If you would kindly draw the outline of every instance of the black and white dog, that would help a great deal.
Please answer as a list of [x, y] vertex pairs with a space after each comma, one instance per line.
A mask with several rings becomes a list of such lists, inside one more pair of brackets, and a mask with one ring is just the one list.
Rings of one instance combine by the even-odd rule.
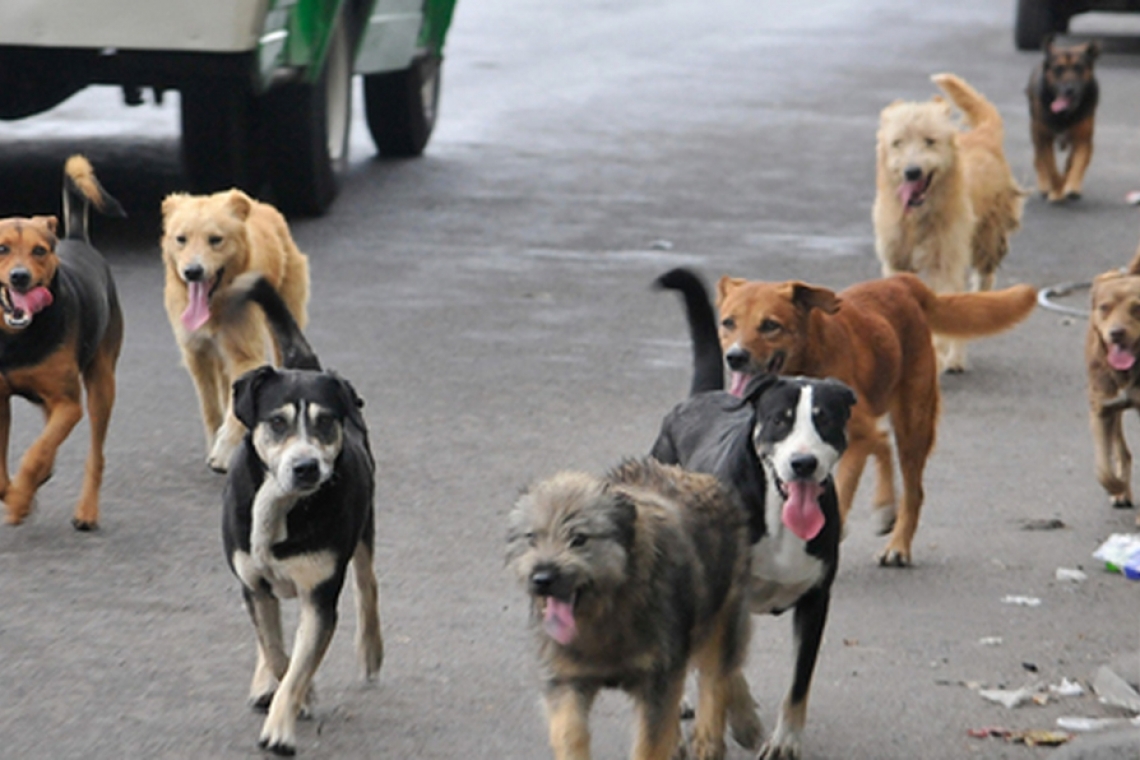
[[[374, 463], [359, 399], [349, 382], [331, 372], [324, 372], [285, 304], [271, 285], [257, 274], [235, 280], [235, 300], [228, 308], [243, 308], [250, 300], [261, 305], [282, 349], [285, 369], [266, 366], [244, 374], [234, 384], [234, 413], [249, 430], [231, 463], [224, 493], [223, 541], [228, 562], [243, 585], [243, 595], [257, 633], [258, 657], [249, 695], [252, 706], [269, 711], [260, 735], [260, 745], [282, 756], [295, 754], [295, 721], [312, 699], [312, 678], [336, 629], [338, 600], [350, 560], [354, 571], [357, 606], [357, 653], [367, 679], [380, 670], [383, 651], [373, 559], [374, 523]], [[301, 602], [300, 614], [291, 657], [286, 654], [278, 599], [295, 597]]]
[[[714, 475], [737, 492], [749, 512], [752, 546], [749, 604], [754, 614], [778, 614], [793, 608], [796, 650], [793, 683], [783, 702], [778, 724], [759, 755], [766, 760], [800, 758], [809, 689], [828, 612], [831, 587], [837, 570], [841, 524], [831, 471], [846, 447], [845, 427], [856, 398], [852, 390], [839, 381], [757, 375], [739, 398], [724, 392], [724, 369], [713, 309], [703, 282], [690, 270], [677, 269], [659, 277], [656, 286], [680, 291], [685, 301], [693, 344], [694, 376], [690, 398], [675, 407], [665, 418], [651, 454], [663, 462]], [[759, 733], [759, 729], [731, 724], [737, 738]], [[736, 691], [748, 697], [747, 685]]]

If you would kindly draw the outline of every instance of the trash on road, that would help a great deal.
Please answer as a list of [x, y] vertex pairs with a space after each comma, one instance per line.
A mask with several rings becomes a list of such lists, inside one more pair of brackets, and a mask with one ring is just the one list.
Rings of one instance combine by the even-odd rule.
[[978, 640], [978, 643], [983, 646], [999, 646], [1003, 644], [1003, 637], [999, 636], [989, 636], [987, 637], [983, 637]]
[[1068, 526], [1062, 520], [1055, 518], [1048, 518], [1046, 519], [1029, 519], [1024, 521], [1022, 525], [1022, 530], [1035, 531], [1044, 531], [1064, 529]]
[[1140, 712], [1140, 694], [1110, 668], [1102, 665], [1097, 671], [1092, 687], [1102, 703], [1123, 708], [1135, 714]]
[[1087, 574], [1078, 569], [1072, 568], [1058, 567], [1055, 572], [1055, 580], [1060, 581], [1079, 583], [1087, 580]]
[[1140, 534], [1112, 534], [1093, 554], [1094, 558], [1105, 563], [1105, 568], [1111, 572], [1123, 573], [1127, 578], [1134, 580], [1140, 580]]
[[976, 729], [967, 730], [968, 735], [977, 738], [1001, 738], [1011, 743], [1020, 743], [1030, 746], [1057, 746], [1067, 742], [1073, 738], [1073, 734], [1065, 731], [1057, 731], [1046, 729], [1033, 729], [1021, 731], [1015, 731], [999, 727], [987, 727]]
[[1066, 731], [1083, 733], [1094, 732], [1114, 728], [1121, 728], [1127, 726], [1140, 727], [1140, 717], [1130, 720], [1123, 718], [1094, 718], [1079, 716], [1062, 716], [1057, 718], [1056, 723], [1058, 728]]
[[997, 689], [987, 689], [979, 690], [979, 695], [983, 698], [1001, 704], [1007, 708], [1012, 709], [1032, 700], [1034, 696], [1035, 692], [1027, 687], [1015, 690]]
[[1061, 683], [1057, 685], [1050, 685], [1048, 688], [1050, 692], [1060, 697], [1082, 696], [1085, 692], [1081, 684], [1063, 677]]
[[1037, 597], [1018, 595], [1007, 595], [1001, 599], [1002, 603], [1019, 606], [1036, 607], [1041, 605], [1041, 599]]

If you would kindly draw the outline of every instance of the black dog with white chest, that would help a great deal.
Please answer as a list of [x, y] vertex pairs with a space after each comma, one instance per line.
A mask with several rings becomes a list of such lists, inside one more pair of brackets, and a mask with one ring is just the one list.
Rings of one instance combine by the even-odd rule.
[[[236, 297], [230, 308], [246, 308], [249, 300], [261, 305], [283, 351], [284, 370], [266, 366], [245, 374], [234, 383], [234, 413], [249, 430], [231, 462], [224, 495], [223, 537], [227, 561], [243, 585], [243, 595], [257, 633], [258, 658], [249, 696], [253, 707], [268, 710], [259, 745], [281, 755], [295, 754], [295, 721], [311, 700], [313, 676], [335, 631], [338, 601], [350, 561], [356, 582], [358, 656], [366, 677], [373, 677], [381, 666], [383, 651], [373, 559], [374, 525], [374, 463], [359, 399], [349, 382], [331, 372], [324, 372], [281, 298], [268, 282], [255, 274], [235, 281]], [[300, 599], [300, 615], [291, 656], [286, 655], [278, 599], [294, 597]]]
[[777, 726], [759, 755], [766, 760], [800, 758], [810, 683], [820, 647], [836, 570], [842, 529], [831, 471], [846, 447], [846, 424], [856, 399], [851, 389], [839, 381], [757, 375], [739, 398], [724, 392], [723, 359], [712, 306], [701, 278], [687, 269], [676, 269], [659, 277], [658, 287], [680, 291], [685, 301], [693, 343], [694, 375], [690, 398], [675, 407], [665, 418], [651, 454], [663, 462], [714, 475], [737, 493], [749, 512], [752, 548], [749, 602], [753, 614], [778, 614], [793, 608], [797, 652], [792, 685], [783, 703]]

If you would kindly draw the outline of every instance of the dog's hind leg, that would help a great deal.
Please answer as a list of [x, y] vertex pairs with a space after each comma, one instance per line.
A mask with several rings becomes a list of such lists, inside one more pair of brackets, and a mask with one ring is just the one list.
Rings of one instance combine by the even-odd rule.
[[544, 696], [548, 722], [549, 740], [556, 760], [590, 760], [590, 736], [588, 726], [588, 715], [597, 692], [596, 688], [562, 682], [548, 684]]
[[876, 461], [877, 482], [873, 505], [878, 524], [877, 531], [881, 536], [889, 533], [893, 527], [897, 514], [896, 493], [894, 485], [894, 470], [890, 428], [880, 426], [870, 454]]
[[755, 748], [763, 731], [755, 705], [741, 671], [747, 647], [750, 620], [747, 611], [735, 600], [721, 615], [712, 635], [695, 654], [694, 661], [699, 674], [698, 683], [698, 705], [690, 749], [695, 760], [718, 760], [724, 757], [726, 749], [724, 737], [727, 720], [732, 719], [734, 738], [746, 748]]
[[[660, 673], [650, 679], [634, 693], [638, 720], [633, 749], [630, 756], [632, 760], [672, 760], [679, 752], [679, 746], [682, 736], [680, 729], [680, 704], [684, 689], [685, 673], [684, 668], [678, 673]], [[720, 745], [720, 754], [703, 756], [699, 760], [720, 760], [724, 754], [723, 739]], [[698, 706], [698, 722], [702, 711]]]
[[116, 380], [114, 372], [114, 357], [98, 351], [84, 374], [90, 430], [90, 445], [81, 494], [72, 523], [77, 530], [86, 531], [97, 527], [99, 515], [99, 496], [104, 470], [104, 446], [116, 393]]
[[288, 667], [272, 700], [260, 736], [259, 745], [277, 754], [293, 755], [296, 747], [295, 723], [309, 695], [312, 679], [326, 651], [335, 630], [337, 615], [336, 605], [344, 575], [337, 575], [309, 591], [298, 590], [301, 603], [300, 616]]
[[772, 735], [761, 750], [757, 760], [796, 760], [801, 757], [803, 732], [806, 720], [810, 687], [827, 617], [830, 598], [830, 590], [817, 588], [804, 596], [796, 603], [793, 622], [796, 651], [792, 686], [783, 701], [778, 721]]
[[357, 545], [352, 561], [355, 584], [355, 595], [357, 607], [356, 647], [359, 661], [366, 678], [371, 679], [379, 672], [383, 659], [383, 644], [378, 606], [378, 585], [374, 570], [372, 547], [362, 542]]

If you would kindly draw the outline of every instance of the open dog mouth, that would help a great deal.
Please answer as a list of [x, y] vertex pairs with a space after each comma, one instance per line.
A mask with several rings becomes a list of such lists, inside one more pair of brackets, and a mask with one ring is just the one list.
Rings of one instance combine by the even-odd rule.
[[[730, 381], [729, 394], [741, 398], [749, 383], [757, 373], [756, 372], [732, 371], [730, 375]], [[784, 351], [776, 351], [769, 359], [762, 371], [768, 374], [777, 374], [783, 369], [787, 356]]]
[[32, 321], [34, 315], [51, 305], [54, 299], [50, 291], [41, 285], [23, 292], [19, 292], [6, 285], [0, 285], [0, 308], [3, 312], [4, 322], [10, 327], [20, 329], [27, 327]]
[[1055, 114], [1060, 114], [1073, 108], [1075, 103], [1075, 99], [1066, 95], [1058, 94], [1053, 100], [1050, 105], [1051, 112]]
[[898, 194], [900, 201], [906, 209], [919, 207], [925, 202], [927, 193], [931, 184], [935, 172], [932, 171], [923, 177], [912, 181], [905, 181], [901, 183], [898, 190]]
[[187, 282], [188, 296], [188, 303], [181, 316], [181, 320], [185, 328], [192, 332], [201, 328], [210, 319], [209, 301], [219, 286], [225, 271], [222, 267], [211, 281], [200, 280]]
[[811, 479], [798, 479], [783, 481], [777, 477], [775, 485], [784, 500], [781, 512], [781, 519], [785, 526], [802, 540], [809, 541], [817, 536], [825, 524], [825, 519], [819, 500], [824, 491], [824, 486]]
[[1115, 342], [1108, 343], [1106, 360], [1111, 367], [1115, 370], [1124, 372], [1132, 369], [1136, 362], [1136, 357], [1134, 352], [1127, 348]]
[[541, 598], [544, 631], [559, 644], [566, 646], [577, 638], [578, 630], [574, 612], [579, 596], [579, 591], [574, 591], [568, 599], [562, 599], [555, 596], [545, 596]]

